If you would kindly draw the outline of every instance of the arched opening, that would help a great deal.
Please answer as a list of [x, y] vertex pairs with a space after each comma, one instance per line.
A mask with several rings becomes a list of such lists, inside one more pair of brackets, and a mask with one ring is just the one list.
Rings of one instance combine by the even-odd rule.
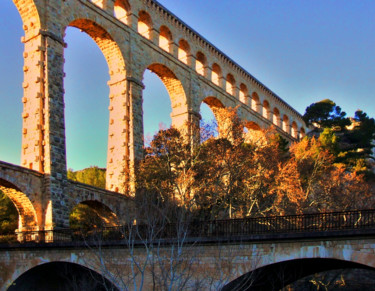
[[[22, 56], [24, 47], [20, 41], [21, 37], [27, 32], [22, 29], [23, 25], [22, 21], [17, 9], [12, 1], [2, 1], [0, 12], [0, 18], [4, 24], [0, 26], [1, 35], [4, 41], [0, 41], [0, 137], [0, 160], [14, 164], [21, 165], [20, 161], [22, 144], [22, 99], [23, 95], [22, 86], [24, 61]], [[31, 10], [32, 4], [29, 5]]]
[[[67, 156], [67, 167], [76, 170], [80, 170], [94, 165], [102, 168], [106, 167], [109, 116], [108, 109], [108, 103], [109, 89], [107, 83], [109, 78], [107, 62], [100, 49], [108, 42], [109, 38], [100, 27], [87, 20], [75, 20], [66, 30], [66, 36], [65, 40], [69, 45], [65, 52], [65, 68], [66, 76], [64, 80], [65, 94], [64, 100], [66, 108], [65, 113], [66, 146]], [[90, 69], [95, 62], [95, 70]], [[82, 34], [78, 29], [87, 33]]]
[[[222, 131], [224, 130], [225, 126], [225, 121], [220, 113], [221, 109], [225, 108], [221, 101], [214, 97], [207, 97], [202, 101], [200, 108], [200, 113], [202, 117], [201, 123], [201, 127], [203, 131], [202, 134], [204, 135], [203, 142], [206, 138], [204, 137], [216, 137], [222, 135]], [[204, 125], [207, 128], [203, 128]]]
[[[87, 34], [83, 34], [77, 29], [69, 27], [66, 31], [66, 41], [69, 45], [65, 52], [65, 68], [66, 76], [64, 81], [65, 89], [65, 119], [67, 162], [67, 167], [76, 170], [80, 170], [89, 167], [93, 165], [106, 168], [106, 158], [109, 116], [108, 111], [108, 100], [109, 90], [107, 84], [109, 77], [107, 64], [100, 50], [92, 39]], [[93, 62], [95, 65], [95, 70], [90, 69]]]
[[166, 51], [170, 53], [173, 41], [173, 38], [171, 33], [169, 29], [165, 26], [161, 26], [160, 28], [159, 39], [159, 47]]
[[41, 291], [54, 290], [58, 291], [61, 290], [94, 290], [98, 291], [113, 290], [119, 290], [117, 287], [102, 275], [86, 267], [74, 263], [64, 262], [50, 262], [32, 268], [19, 276], [7, 290], [10, 291], [22, 290], [27, 291], [37, 290]]
[[262, 113], [263, 117], [269, 120], [270, 118], [270, 106], [268, 101], [266, 100], [264, 100], [263, 103], [262, 109]]
[[284, 115], [282, 121], [282, 128], [285, 132], [289, 133], [290, 126], [289, 121], [289, 117], [286, 115]]
[[[180, 81], [172, 71], [167, 67], [161, 64], [151, 64], [147, 69], [154, 74], [153, 80], [155, 81], [162, 80], [162, 85], [159, 81], [158, 91], [144, 91], [144, 108], [145, 116], [144, 114], [145, 126], [145, 134], [147, 131], [146, 124], [150, 125], [150, 123], [146, 120], [151, 117], [153, 125], [151, 130], [155, 131], [155, 126], [161, 122], [165, 122], [167, 128], [172, 123], [173, 126], [180, 129], [184, 127], [187, 120], [186, 111], [187, 113], [187, 103], [185, 91]], [[150, 105], [154, 103], [154, 106], [150, 108], [146, 108], [146, 105]], [[164, 117], [160, 120], [161, 112]], [[166, 91], [161, 87], [165, 86]], [[158, 115], [154, 113], [158, 111]], [[170, 113], [169, 117], [166, 116]]]
[[297, 138], [298, 138], [298, 127], [295, 121], [293, 121], [291, 125], [291, 133], [292, 137]]
[[76, 205], [72, 210], [69, 217], [69, 224], [71, 229], [84, 229], [88, 230], [93, 229], [100, 229], [106, 227], [113, 227], [119, 225], [119, 221], [117, 216], [109, 207], [98, 201], [94, 200], [87, 200], [89, 201], [84, 201]]
[[218, 135], [218, 128], [216, 119], [214, 114], [212, 110], [208, 104], [204, 102], [202, 102], [200, 108], [200, 113], [201, 117], [200, 122], [200, 142], [202, 143], [206, 141], [208, 139], [212, 137], [217, 137]]
[[375, 271], [368, 269], [357, 268], [336, 269], [317, 273], [301, 278], [286, 286], [281, 291], [288, 290], [351, 290], [372, 290], [375, 285]]
[[147, 12], [143, 11], [140, 11], [138, 17], [138, 33], [142, 35], [144, 37], [148, 39], [151, 39], [152, 21], [150, 16]]
[[251, 98], [252, 96], [251, 101], [251, 109], [254, 110], [254, 111], [259, 113], [260, 111], [260, 99], [257, 93], [255, 92], [253, 92]]
[[335, 259], [312, 258], [310, 259], [299, 259], [286, 261], [268, 265], [257, 269], [247, 273], [229, 283], [220, 290], [224, 291], [235, 290], [247, 291], [254, 290], [279, 290], [285, 287], [299, 279], [315, 273], [325, 272], [325, 271], [341, 269], [359, 269], [375, 271], [375, 269], [361, 264], [352, 262]]
[[239, 98], [241, 102], [247, 105], [249, 105], [248, 102], [248, 90], [246, 85], [242, 83], [241, 83], [240, 87]]
[[305, 129], [302, 127], [301, 126], [299, 137], [301, 140], [306, 134]]
[[178, 59], [182, 62], [187, 65], [189, 65], [190, 47], [190, 46], [186, 40], [182, 39], [179, 42], [178, 55]]
[[205, 76], [206, 72], [206, 65], [207, 61], [206, 57], [203, 53], [199, 52], [198, 52], [196, 56], [196, 72], [201, 75], [204, 76]]
[[261, 130], [261, 128], [256, 122], [252, 121], [246, 121], [244, 125], [244, 138], [245, 142], [253, 144], [258, 144], [264, 141], [265, 136], [264, 135]]
[[17, 213], [17, 221], [16, 225], [19, 231], [31, 231], [38, 230], [38, 222], [36, 213], [35, 209], [30, 200], [25, 193], [24, 193], [17, 187], [13, 184], [5, 180], [0, 178], [0, 190], [2, 199], [0, 212], [2, 214], [2, 218], [0, 218], [3, 222], [4, 226], [9, 222], [9, 231], [14, 230], [15, 222], [10, 220], [15, 216], [13, 205], [9, 205], [9, 199], [13, 204], [16, 209]]
[[249, 121], [245, 123], [245, 127], [248, 131], [252, 130], [257, 131], [261, 130], [261, 128], [257, 123], [252, 121]]
[[212, 67], [212, 74], [211, 81], [216, 85], [220, 87], [221, 87], [222, 72], [220, 66], [218, 64], [214, 63]]
[[236, 87], [235, 80], [232, 74], [228, 74], [226, 80], [226, 92], [231, 95], [234, 96], [235, 96], [235, 91]]
[[143, 91], [143, 117], [144, 139], [144, 145], [149, 146], [152, 139], [155, 134], [161, 129], [169, 128], [172, 122], [171, 119], [172, 108], [169, 94], [164, 84], [158, 75], [154, 73], [150, 70], [146, 70], [143, 77], [143, 84], [145, 85], [145, 89]]
[[12, 201], [0, 188], [0, 243], [6, 242], [10, 242], [15, 241], [14, 234], [18, 227], [19, 223], [19, 215], [17, 209]]
[[91, 0], [89, 1], [93, 3], [102, 9], [104, 9], [104, 0]]
[[281, 123], [280, 116], [280, 110], [279, 112], [278, 108], [274, 108], [273, 113], [273, 124], [279, 127], [280, 127], [280, 121]]
[[116, 0], [114, 4], [114, 13], [115, 17], [125, 24], [129, 25], [129, 20], [128, 18], [130, 14], [131, 10], [131, 8], [129, 2], [126, 0]]

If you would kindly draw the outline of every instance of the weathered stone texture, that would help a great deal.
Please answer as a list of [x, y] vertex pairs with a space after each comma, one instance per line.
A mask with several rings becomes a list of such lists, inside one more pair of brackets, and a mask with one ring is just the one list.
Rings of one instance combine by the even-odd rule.
[[[226, 278], [226, 282], [228, 283], [245, 274], [261, 267], [276, 263], [307, 258], [336, 259], [338, 269], [341, 261], [347, 261], [375, 268], [375, 239], [371, 238], [340, 238], [327, 240], [313, 239], [290, 241], [252, 242], [217, 244], [207, 244], [201, 245], [196, 242], [192, 248], [187, 244], [183, 247], [183, 252], [187, 252], [189, 259], [193, 262], [189, 268], [193, 275], [193, 279], [202, 279], [208, 277], [214, 279]], [[60, 248], [46, 248], [34, 249], [30, 248], [18, 249], [0, 249], [0, 290], [4, 290], [23, 273], [39, 265], [50, 262], [66, 262], [75, 263], [89, 268], [100, 273], [104, 273], [98, 259], [99, 251], [94, 248], [90, 249], [85, 247], [72, 249], [59, 247]], [[145, 260], [146, 251], [142, 247], [129, 249], [125, 247], [112, 246], [111, 248], [101, 248], [99, 257], [106, 262], [109, 271], [124, 278], [131, 273], [131, 261], [141, 263]], [[164, 257], [167, 262], [172, 250], [166, 246], [155, 249], [158, 260]], [[152, 290], [152, 279], [146, 275], [145, 290]], [[154, 271], [158, 272], [158, 266]]]
[[[172, 110], [172, 125], [185, 129], [186, 122], [199, 125], [201, 102], [207, 103], [215, 113], [216, 108], [239, 106], [239, 116], [253, 128], [268, 127], [274, 124], [279, 132], [290, 141], [302, 135], [306, 127], [300, 115], [271, 91], [176, 17], [153, 0], [48, 0], [13, 0], [24, 23], [25, 36], [21, 39], [24, 44], [24, 79], [22, 147], [22, 166], [36, 171], [44, 175], [40, 190], [36, 191], [41, 196], [39, 206], [34, 205], [39, 228], [68, 227], [69, 212], [74, 204], [70, 183], [67, 179], [65, 133], [64, 98], [64, 67], [65, 31], [70, 25], [85, 32], [96, 42], [107, 62], [110, 76], [109, 110], [110, 114], [107, 161], [107, 190], [129, 195], [134, 192], [135, 168], [143, 153], [143, 113], [142, 106], [143, 76], [146, 69], [156, 73], [165, 85], [171, 98]], [[197, 139], [191, 128], [187, 128], [186, 135], [195, 143]], [[219, 120], [219, 130], [225, 121]], [[12, 192], [13, 197], [21, 196]], [[28, 214], [28, 221], [33, 216]]]

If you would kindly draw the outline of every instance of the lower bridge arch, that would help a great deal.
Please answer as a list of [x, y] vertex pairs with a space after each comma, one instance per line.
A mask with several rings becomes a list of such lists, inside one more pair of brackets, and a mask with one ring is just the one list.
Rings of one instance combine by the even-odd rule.
[[21, 275], [9, 286], [8, 291], [17, 291], [21, 290], [26, 291], [30, 291], [34, 290], [45, 291], [56, 290], [54, 291], [77, 290], [93, 290], [100, 291], [111, 290], [118, 291], [119, 289], [109, 280], [95, 271], [79, 264], [67, 262], [58, 261], [56, 262], [51, 262], [42, 264], [34, 267], [25, 272]]
[[13, 184], [5, 180], [0, 178], [0, 189], [13, 203], [17, 209], [19, 216], [19, 230], [38, 230], [38, 224], [37, 215], [34, 207], [28, 196], [24, 193], [17, 187]]
[[[72, 209], [70, 215], [70, 228], [97, 228], [118, 226], [120, 224], [119, 219], [115, 212], [109, 207], [103, 203], [97, 200], [85, 200], [75, 205]], [[83, 218], [83, 221], [78, 221]]]
[[313, 274], [327, 271], [343, 269], [361, 269], [374, 271], [375, 275], [375, 268], [371, 267], [355, 262], [336, 259], [324, 258], [308, 258], [302, 259], [289, 260], [267, 265], [256, 269], [245, 274], [232, 281], [223, 287], [221, 291], [231, 291], [236, 290], [240, 291], [261, 290], [279, 290], [298, 280]]

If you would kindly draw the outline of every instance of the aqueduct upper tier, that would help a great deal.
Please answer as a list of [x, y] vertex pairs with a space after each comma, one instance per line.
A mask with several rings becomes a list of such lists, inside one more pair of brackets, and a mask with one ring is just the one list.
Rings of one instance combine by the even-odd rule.
[[[186, 123], [199, 125], [200, 115], [200, 105], [204, 102], [213, 107], [238, 107], [239, 116], [254, 128], [274, 126], [287, 139], [295, 141], [306, 133], [306, 126], [300, 114], [269, 89], [204, 38], [155, 0], [13, 0], [22, 18], [25, 35], [22, 39], [24, 46], [24, 79], [22, 147], [21, 166], [43, 173], [48, 180], [45, 186], [46, 196], [51, 197], [52, 209], [60, 209], [62, 204], [69, 209], [71, 201], [66, 195], [67, 179], [64, 100], [64, 68], [65, 32], [68, 27], [76, 27], [89, 35], [96, 43], [102, 52], [108, 64], [110, 78], [108, 82], [109, 90], [109, 127], [107, 165], [107, 190], [126, 194], [129, 190], [129, 177], [133, 176], [134, 162], [142, 157], [143, 149], [143, 111], [142, 106], [143, 76], [146, 69], [150, 70], [158, 75], [165, 85], [170, 96], [172, 107], [172, 124], [177, 127], [183, 127]], [[53, 211], [53, 225], [64, 226], [66, 222], [59, 213]]]

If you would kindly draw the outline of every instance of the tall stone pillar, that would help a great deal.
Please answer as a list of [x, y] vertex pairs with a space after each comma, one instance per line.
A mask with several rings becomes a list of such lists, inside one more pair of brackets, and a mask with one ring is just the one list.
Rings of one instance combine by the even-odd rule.
[[40, 224], [49, 229], [68, 226], [69, 221], [68, 204], [68, 198], [65, 192], [67, 182], [66, 171], [65, 132], [64, 124], [63, 77], [64, 77], [63, 66], [64, 61], [63, 54], [65, 44], [61, 38], [48, 31], [40, 30], [39, 34], [31, 38], [23, 39], [25, 46], [24, 56], [25, 60], [24, 71], [24, 95], [23, 99], [24, 107], [23, 112], [22, 166], [36, 170], [45, 174], [45, 190], [41, 199], [44, 221]]
[[106, 189], [126, 194], [134, 195], [135, 189], [136, 167], [137, 163], [143, 158], [143, 129], [142, 90], [145, 88], [142, 82], [132, 77], [127, 78], [115, 84], [110, 84], [111, 89], [110, 94], [110, 119], [108, 147]]
[[137, 164], [143, 157], [143, 148], [144, 144], [143, 135], [143, 111], [142, 106], [143, 100], [142, 93], [144, 86], [142, 82], [132, 77], [127, 78], [128, 91], [128, 95], [130, 106], [130, 117], [129, 140], [129, 156], [130, 178], [130, 191], [134, 193], [135, 188], [134, 186], [136, 175], [136, 168]]
[[130, 104], [127, 91], [128, 85], [126, 78], [124, 79], [113, 83], [109, 82], [110, 90], [110, 101], [109, 110], [110, 114], [109, 119], [109, 132], [108, 143], [106, 189], [124, 194], [128, 192], [129, 174], [129, 152]]
[[46, 227], [53, 228], [65, 227], [69, 226], [69, 199], [67, 191], [67, 173], [66, 154], [65, 131], [64, 106], [64, 84], [63, 86], [64, 73], [63, 69], [64, 63], [64, 52], [65, 44], [62, 39], [47, 31], [43, 33], [43, 41], [45, 49], [44, 53], [45, 63], [44, 69], [45, 81], [44, 116], [44, 172], [46, 176], [45, 192], [50, 194], [50, 203], [52, 210], [46, 213]]

